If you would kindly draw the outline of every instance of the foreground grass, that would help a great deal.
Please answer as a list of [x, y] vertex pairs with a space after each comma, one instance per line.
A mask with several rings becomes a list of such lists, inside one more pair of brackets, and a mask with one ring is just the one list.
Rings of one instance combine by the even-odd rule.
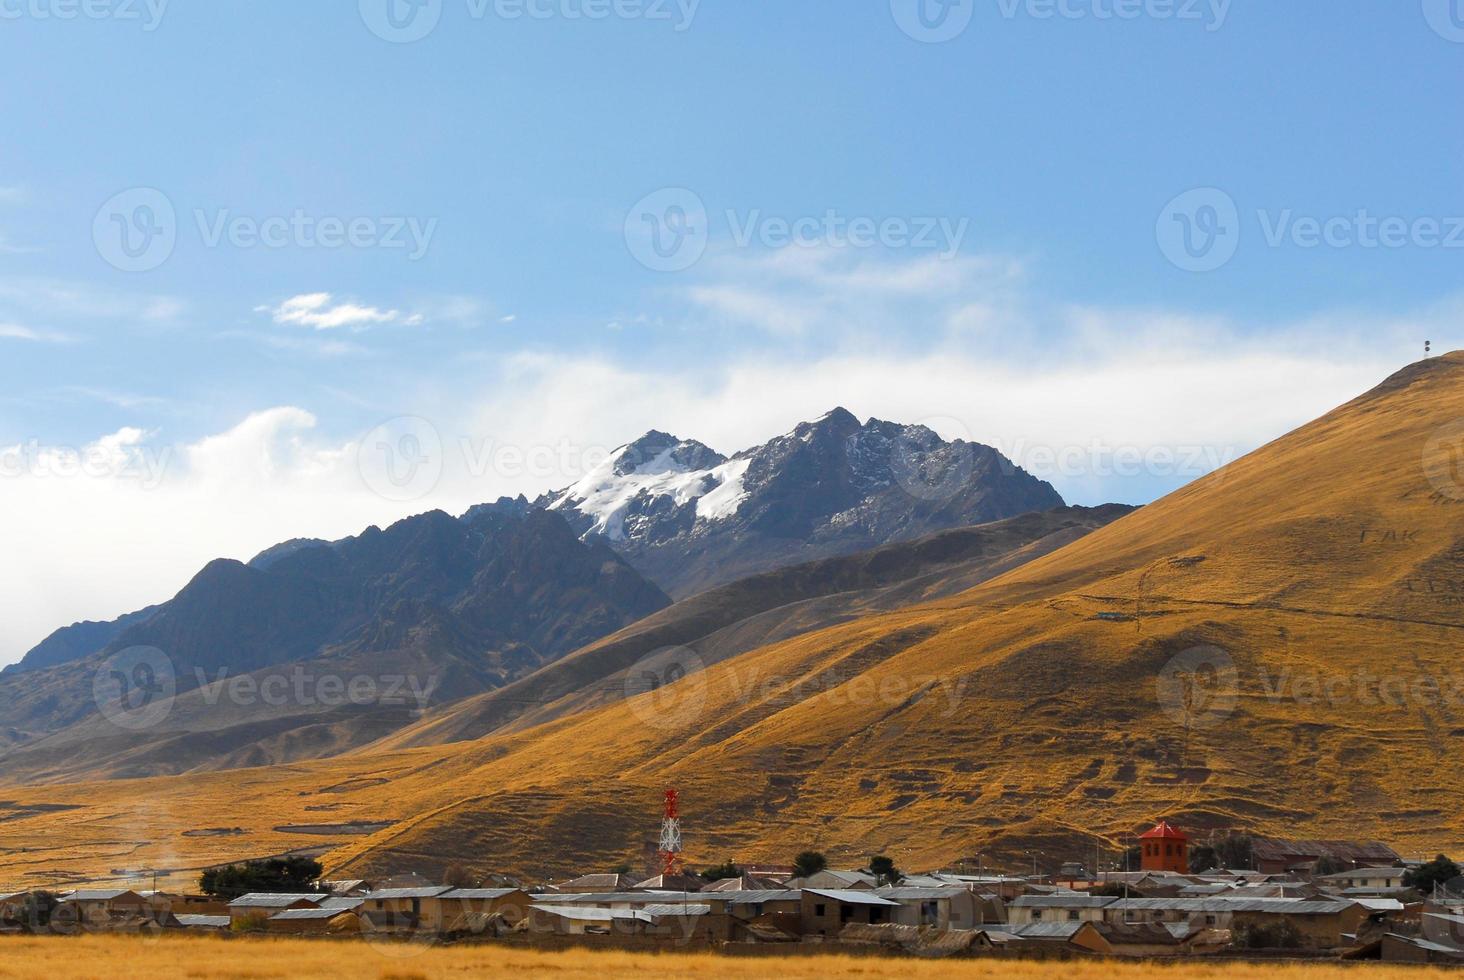
[[0, 978], [97, 978], [101, 980], [134, 980], [181, 977], [203, 980], [283, 978], [377, 978], [381, 980], [431, 980], [474, 976], [549, 977], [559, 980], [604, 980], [615, 977], [658, 978], [710, 977], [760, 980], [774, 974], [781, 980], [821, 980], [825, 978], [915, 978], [919, 980], [1157, 980], [1212, 978], [1219, 980], [1319, 980], [1344, 974], [1362, 980], [1431, 980], [1459, 974], [1439, 969], [1366, 966], [1346, 970], [1328, 965], [1179, 964], [1090, 962], [1042, 963], [989, 959], [932, 961], [836, 956], [769, 958], [687, 954], [645, 954], [583, 951], [539, 952], [493, 946], [379, 949], [361, 942], [170, 937], [158, 939], [132, 937], [0, 938]]

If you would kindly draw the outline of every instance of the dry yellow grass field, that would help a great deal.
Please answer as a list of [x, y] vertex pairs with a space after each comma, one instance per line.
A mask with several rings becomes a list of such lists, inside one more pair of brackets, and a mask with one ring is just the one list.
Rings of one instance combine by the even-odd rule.
[[822, 980], [826, 978], [911, 978], [915, 980], [1167, 980], [1318, 980], [1343, 975], [1364, 980], [1431, 980], [1454, 975], [1443, 969], [1361, 966], [1345, 970], [1329, 965], [1136, 964], [1095, 961], [1041, 963], [1012, 960], [922, 960], [832, 956], [775, 958], [727, 957], [710, 954], [642, 954], [590, 951], [538, 952], [487, 946], [418, 949], [393, 958], [360, 943], [289, 940], [235, 940], [179, 938], [88, 937], [77, 939], [7, 939], [0, 943], [0, 978], [53, 977], [122, 980], [186, 977], [198, 980], [271, 980], [275, 978], [377, 978], [381, 980], [424, 980], [476, 976], [552, 977], [561, 980], [604, 980], [609, 977], [662, 978], [705, 977], [759, 980], [774, 973], [784, 980]]
[[[438, 872], [450, 861], [540, 877], [637, 861], [657, 831], [659, 792], [669, 780], [681, 786], [689, 862], [784, 861], [807, 845], [825, 850], [837, 866], [890, 852], [904, 868], [934, 867], [980, 851], [1018, 861], [1021, 847], [1039, 847], [1053, 860], [1114, 850], [1125, 835], [1163, 815], [1193, 830], [1227, 826], [1286, 836], [1384, 839], [1411, 855], [1464, 845], [1464, 790], [1451, 775], [1464, 751], [1464, 704], [1449, 695], [1464, 678], [1464, 459], [1435, 454], [1439, 436], [1464, 419], [1464, 355], [1454, 354], [1405, 371], [1378, 389], [1220, 471], [1069, 546], [950, 600], [870, 617], [756, 650], [651, 694], [481, 742], [398, 751], [366, 750], [326, 762], [121, 783], [4, 788], [0, 801], [0, 886], [36, 885], [61, 870], [105, 878], [111, 868], [183, 867], [325, 843], [335, 873]], [[1193, 650], [1224, 652], [1220, 697], [1187, 706], [1166, 682]], [[291, 822], [394, 820], [395, 826], [365, 838], [305, 838], [275, 829]], [[200, 838], [189, 831], [238, 826], [242, 834]]]

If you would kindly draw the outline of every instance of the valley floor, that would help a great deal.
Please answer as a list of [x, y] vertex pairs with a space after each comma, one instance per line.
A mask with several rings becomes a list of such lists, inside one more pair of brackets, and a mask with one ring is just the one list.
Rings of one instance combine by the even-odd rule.
[[187, 977], [199, 980], [271, 978], [379, 978], [383, 980], [423, 980], [475, 976], [548, 976], [564, 980], [605, 980], [617, 977], [655, 978], [720, 977], [759, 980], [775, 971], [781, 980], [811, 980], [834, 977], [988, 980], [1159, 980], [1201, 978], [1232, 980], [1314, 980], [1343, 975], [1365, 980], [1428, 980], [1450, 974], [1443, 969], [1366, 965], [1348, 969], [1326, 964], [1260, 965], [1241, 963], [1130, 964], [1099, 960], [1042, 963], [1007, 959], [925, 960], [837, 956], [767, 957], [732, 957], [709, 954], [651, 954], [585, 951], [543, 952], [482, 946], [420, 948], [367, 946], [357, 942], [116, 936], [75, 938], [0, 938], [0, 978], [101, 978], [121, 980]]

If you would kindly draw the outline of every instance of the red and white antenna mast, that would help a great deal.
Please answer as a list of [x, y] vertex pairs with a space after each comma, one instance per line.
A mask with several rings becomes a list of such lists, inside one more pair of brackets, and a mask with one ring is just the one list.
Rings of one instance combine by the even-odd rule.
[[668, 788], [664, 795], [664, 809], [659, 846], [659, 851], [662, 861], [662, 876], [668, 876], [678, 873], [680, 869], [680, 856], [682, 849], [682, 840], [679, 810], [679, 794], [675, 788]]

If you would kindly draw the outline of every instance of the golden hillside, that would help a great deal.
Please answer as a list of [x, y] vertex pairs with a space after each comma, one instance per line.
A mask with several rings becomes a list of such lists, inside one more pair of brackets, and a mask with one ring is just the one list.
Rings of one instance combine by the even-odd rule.
[[[936, 866], [979, 851], [1013, 858], [1029, 846], [1054, 859], [1092, 854], [1095, 833], [1110, 844], [1162, 814], [1192, 829], [1232, 826], [1281, 835], [1383, 839], [1403, 850], [1445, 850], [1464, 842], [1464, 794], [1454, 766], [1464, 746], [1464, 456], [1449, 449], [1464, 444], [1464, 353], [1408, 367], [1376, 390], [1163, 500], [955, 598], [872, 616], [754, 650], [647, 694], [522, 731], [464, 744], [349, 756], [323, 763], [126, 783], [6, 790], [4, 807], [72, 805], [78, 810], [0, 820], [0, 861], [47, 835], [52, 853], [23, 856], [28, 875], [46, 866], [106, 870], [94, 854], [125, 849], [133, 867], [163, 853], [175, 865], [310, 844], [273, 827], [302, 820], [392, 820], [396, 825], [367, 837], [325, 836], [336, 871], [433, 870], [460, 856], [479, 869], [556, 874], [638, 856], [656, 831], [658, 794], [668, 781], [681, 787], [689, 861], [774, 860], [814, 845], [841, 862], [884, 851], [907, 867]], [[181, 837], [184, 830], [238, 825], [245, 833], [226, 838]], [[648, 664], [664, 674], [674, 652]]]

